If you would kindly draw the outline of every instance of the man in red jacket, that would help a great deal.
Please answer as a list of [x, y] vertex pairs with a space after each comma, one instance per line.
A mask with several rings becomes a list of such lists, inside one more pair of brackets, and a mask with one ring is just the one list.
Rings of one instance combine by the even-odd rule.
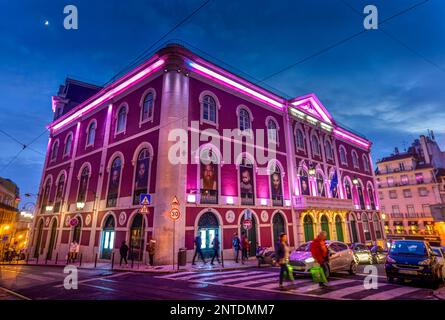
[[[328, 250], [325, 241], [327, 237], [327, 233], [325, 231], [321, 231], [317, 237], [311, 242], [310, 249], [312, 255], [315, 261], [322, 267], [325, 274], [326, 276], [327, 272], [329, 255], [328, 254]], [[326, 287], [325, 283], [320, 282], [319, 285], [322, 287]]]

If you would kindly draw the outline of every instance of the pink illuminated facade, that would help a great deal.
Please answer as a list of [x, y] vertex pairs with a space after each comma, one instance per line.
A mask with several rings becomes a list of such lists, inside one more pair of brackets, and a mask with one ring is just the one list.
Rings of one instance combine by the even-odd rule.
[[[219, 236], [226, 259], [232, 259], [232, 235], [243, 233], [242, 220], [251, 217], [253, 227], [247, 232], [253, 253], [257, 245], [273, 247], [280, 232], [287, 232], [292, 247], [313, 238], [319, 230], [326, 230], [330, 238], [347, 242], [380, 243], [384, 238], [370, 155], [371, 141], [339, 126], [314, 94], [287, 100], [249, 82], [197, 56], [182, 46], [170, 45], [160, 50], [148, 61], [104, 88], [68, 80], [53, 100], [54, 120], [49, 126], [51, 132], [40, 189], [39, 211], [34, 225], [31, 252], [34, 257], [54, 259], [56, 255], [64, 257], [72, 240], [78, 240], [84, 260], [92, 260], [96, 254], [103, 260], [108, 260], [124, 239], [130, 246], [136, 260], [146, 259], [147, 242], [156, 239], [156, 264], [172, 263], [173, 249], [186, 248], [191, 261], [194, 236], [201, 235], [204, 252], [210, 252], [212, 237]], [[260, 155], [271, 153], [271, 148], [258, 146], [258, 129], [265, 132], [265, 144], [274, 146], [274, 156], [265, 162]], [[140, 214], [139, 197], [140, 193], [150, 193], [151, 201], [148, 214]], [[169, 215], [172, 200], [176, 196], [179, 202], [180, 217], [174, 224]], [[239, 129], [243, 138], [239, 140], [225, 134], [225, 130]], [[185, 145], [178, 149], [180, 132], [185, 132]], [[223, 137], [219, 146], [211, 142], [213, 136]], [[177, 153], [177, 162], [172, 161], [172, 155]]]

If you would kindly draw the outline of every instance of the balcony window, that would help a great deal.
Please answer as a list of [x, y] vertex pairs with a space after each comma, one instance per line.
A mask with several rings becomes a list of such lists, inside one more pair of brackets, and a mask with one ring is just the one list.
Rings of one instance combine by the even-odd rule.
[[391, 190], [390, 189], [389, 194], [390, 199], [397, 199], [397, 194], [396, 190]]
[[410, 189], [404, 189], [403, 192], [404, 198], [410, 198], [412, 197], [412, 193]]
[[416, 173], [415, 175], [417, 184], [423, 184], [424, 182], [424, 180], [423, 173]]

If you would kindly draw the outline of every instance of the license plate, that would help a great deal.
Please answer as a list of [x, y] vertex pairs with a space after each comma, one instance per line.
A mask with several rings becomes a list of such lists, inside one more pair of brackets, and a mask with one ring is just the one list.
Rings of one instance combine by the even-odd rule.
[[411, 270], [399, 270], [399, 273], [413, 275], [417, 275], [417, 271]]

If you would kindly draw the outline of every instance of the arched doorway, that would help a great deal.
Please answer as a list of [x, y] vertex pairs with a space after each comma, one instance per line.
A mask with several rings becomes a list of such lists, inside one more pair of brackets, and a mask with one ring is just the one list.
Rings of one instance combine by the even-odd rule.
[[312, 217], [308, 214], [304, 217], [303, 222], [305, 239], [305, 242], [312, 241], [314, 238], [314, 228], [313, 221]]
[[101, 259], [110, 259], [114, 248], [115, 230], [114, 232], [115, 225], [115, 221], [114, 216], [110, 214], [105, 221], [103, 228], [101, 244]]
[[54, 218], [51, 226], [50, 237], [50, 238], [47, 255], [47, 259], [50, 260], [52, 259], [52, 255], [55, 245], [56, 236], [57, 226], [57, 220], [55, 219]]
[[251, 218], [252, 226], [249, 230], [244, 229], [243, 224], [244, 219], [245, 217], [245, 213], [244, 213], [241, 219], [241, 235], [245, 232], [250, 243], [250, 247], [249, 256], [255, 256], [256, 254], [257, 242], [258, 242], [257, 237], [257, 223], [254, 215], [252, 214]]
[[198, 233], [201, 238], [201, 247], [204, 257], [208, 258], [213, 256], [213, 247], [212, 242], [216, 236], [220, 241], [219, 223], [216, 215], [212, 212], [209, 211], [202, 214], [198, 222]]
[[327, 241], [328, 240], [330, 240], [330, 236], [329, 223], [328, 219], [326, 215], [322, 215], [320, 222], [321, 222], [321, 230], [326, 232]]
[[338, 214], [335, 218], [335, 223], [337, 236], [337, 240], [343, 242], [344, 242], [344, 238], [342, 225], [342, 221], [340, 216]]
[[134, 218], [131, 226], [130, 233], [130, 242], [129, 240], [130, 248], [130, 259], [133, 259], [137, 261], [142, 261], [143, 257], [143, 251], [145, 240], [144, 242], [145, 225], [145, 221], [140, 213], [137, 213]]
[[279, 238], [281, 233], [286, 233], [285, 228], [285, 222], [283, 217], [281, 213], [279, 212], [275, 214], [273, 218], [273, 234], [274, 246], [278, 241], [279, 243]]
[[81, 235], [82, 221], [80, 217], [77, 217], [77, 223], [73, 230], [73, 234], [72, 241], [76, 241], [79, 245], [80, 243]]
[[358, 242], [357, 227], [357, 223], [355, 219], [354, 215], [350, 214], [349, 217], [350, 230], [351, 234], [351, 239], [353, 243]]
[[41, 244], [43, 229], [43, 220], [41, 219], [38, 225], [37, 231], [37, 235], [35, 248], [34, 253], [34, 258], [38, 258], [39, 254], [39, 252]]

